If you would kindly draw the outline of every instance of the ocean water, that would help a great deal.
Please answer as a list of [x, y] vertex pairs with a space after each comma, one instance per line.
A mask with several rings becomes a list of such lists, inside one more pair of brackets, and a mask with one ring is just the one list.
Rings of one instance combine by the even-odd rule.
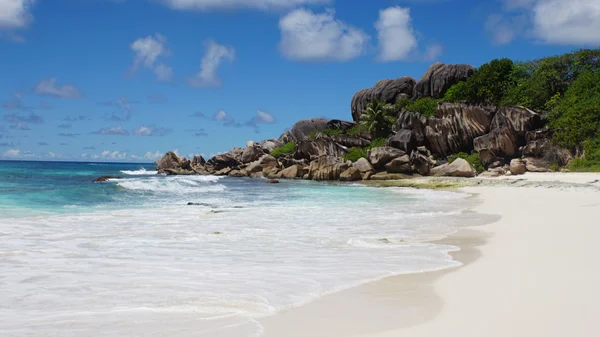
[[[0, 336], [261, 336], [263, 329], [257, 320], [290, 307], [304, 304], [330, 293], [388, 276], [447, 268], [459, 265], [447, 254], [456, 248], [429, 242], [449, 234], [469, 222], [469, 214], [462, 212], [470, 203], [467, 194], [392, 188], [376, 188], [353, 184], [283, 181], [279, 184], [266, 184], [264, 180], [206, 176], [158, 176], [151, 165], [86, 163], [0, 162]], [[92, 184], [92, 179], [103, 175], [121, 175], [124, 179]]]

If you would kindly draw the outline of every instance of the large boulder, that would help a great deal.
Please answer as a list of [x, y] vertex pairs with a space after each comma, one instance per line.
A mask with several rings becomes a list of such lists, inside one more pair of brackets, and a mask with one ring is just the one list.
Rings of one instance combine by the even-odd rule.
[[430, 66], [426, 72], [415, 85], [412, 95], [413, 99], [417, 99], [423, 97], [428, 97], [441, 98], [451, 86], [461, 81], [465, 81], [475, 72], [476, 68], [472, 66], [464, 64], [445, 64], [438, 62]]
[[521, 159], [516, 158], [511, 160], [510, 164], [509, 169], [512, 175], [520, 175], [524, 174], [527, 170], [526, 165]]
[[308, 175], [308, 179], [320, 181], [333, 180], [339, 180], [341, 173], [348, 169], [350, 166], [349, 164], [338, 157], [328, 156], [323, 156], [314, 161], [310, 163]]
[[430, 175], [435, 176], [463, 177], [475, 177], [476, 172], [470, 165], [467, 161], [461, 158], [458, 158], [449, 164], [444, 164], [440, 166], [434, 168], [430, 170]]
[[570, 151], [567, 149], [559, 147], [552, 142], [553, 132], [546, 129], [544, 129], [526, 132], [526, 144], [522, 149], [522, 154], [526, 157], [541, 158], [552, 164], [557, 164], [560, 166], [567, 166], [574, 158]]
[[351, 108], [353, 119], [357, 123], [360, 119], [360, 117], [367, 106], [373, 99], [377, 99], [386, 103], [394, 104], [399, 97], [407, 97], [413, 94], [414, 87], [416, 82], [412, 77], [401, 77], [394, 80], [388, 79], [377, 82], [373, 88], [364, 89], [357, 92], [354, 96], [351, 103]]
[[410, 162], [410, 157], [406, 154], [402, 156], [394, 159], [385, 165], [386, 171], [389, 173], [407, 173], [407, 174], [412, 172], [412, 168]]
[[206, 164], [206, 162], [204, 158], [200, 155], [195, 155], [197, 156], [194, 156], [191, 162], [191, 165], [194, 166], [202, 166]]
[[489, 132], [492, 120], [496, 112], [496, 108], [492, 107], [459, 103], [442, 103], [438, 108], [435, 118], [429, 118], [425, 131], [429, 148], [434, 155], [443, 157], [460, 152], [470, 152], [473, 148], [473, 140]]
[[251, 145], [253, 146], [246, 147], [243, 151], [241, 157], [241, 162], [244, 163], [249, 163], [258, 160], [262, 155], [263, 157], [264, 153], [263, 149], [259, 146]]
[[352, 165], [362, 173], [373, 172], [374, 170], [373, 166], [372, 166], [366, 158], [360, 158]]
[[229, 152], [223, 154], [217, 155], [213, 157], [207, 162], [205, 166], [210, 170], [215, 171], [220, 171], [226, 168], [232, 168], [237, 167], [241, 163], [235, 158], [233, 153]]
[[293, 141], [297, 143], [308, 140], [310, 135], [316, 132], [320, 132], [326, 129], [329, 121], [323, 118], [314, 118], [309, 120], [302, 120], [297, 122], [291, 129], [287, 131], [280, 137], [279, 141], [286, 143]]
[[418, 151], [413, 151], [411, 154], [410, 159], [414, 171], [422, 175], [427, 175], [435, 163], [435, 161], [430, 158], [426, 155]]
[[542, 159], [538, 158], [527, 157], [522, 159], [525, 164], [528, 172], [550, 172], [550, 163]]
[[479, 153], [481, 162], [486, 166], [491, 164], [500, 158], [513, 157], [517, 154], [518, 148], [518, 142], [517, 137], [514, 131], [508, 127], [506, 126], [494, 129], [490, 133], [474, 139], [474, 150]]
[[303, 167], [299, 165], [293, 165], [289, 167], [284, 169], [280, 172], [281, 178], [292, 179], [294, 179], [302, 176], [303, 174]]
[[178, 155], [171, 151], [168, 151], [157, 163], [157, 169], [160, 173], [166, 169], [177, 169], [181, 168], [181, 161]]
[[384, 168], [386, 164], [396, 158], [404, 156], [407, 152], [391, 147], [385, 146], [383, 147], [377, 147], [372, 149], [368, 151], [367, 157], [368, 157], [370, 162], [375, 169], [380, 169]]
[[360, 171], [357, 168], [353, 167], [349, 167], [348, 169], [341, 173], [339, 177], [340, 181], [355, 181], [362, 180], [362, 175]]
[[309, 160], [323, 156], [335, 156], [340, 157], [353, 147], [364, 147], [369, 145], [370, 141], [364, 138], [346, 135], [331, 136], [319, 134], [314, 140], [306, 140], [298, 143], [294, 157], [297, 159], [304, 159]]
[[387, 139], [386, 144], [388, 146], [396, 148], [404, 151], [410, 153], [417, 148], [419, 144], [416, 139], [413, 131], [405, 129], [401, 129], [393, 135]]
[[427, 124], [427, 118], [420, 113], [403, 110], [398, 114], [396, 123], [393, 128], [393, 132], [398, 132], [403, 129], [412, 131], [412, 132], [417, 144], [420, 146], [426, 144], [426, 139], [425, 128]]
[[501, 107], [492, 119], [491, 129], [509, 127], [519, 138], [522, 143], [525, 139], [526, 133], [532, 130], [542, 128], [542, 124], [541, 115], [527, 108], [516, 106]]

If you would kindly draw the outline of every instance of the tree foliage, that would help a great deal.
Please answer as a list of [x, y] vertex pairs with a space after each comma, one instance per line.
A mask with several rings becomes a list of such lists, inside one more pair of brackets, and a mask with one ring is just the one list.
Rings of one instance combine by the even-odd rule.
[[387, 137], [391, 132], [392, 128], [396, 121], [395, 109], [391, 109], [382, 102], [374, 99], [367, 107], [360, 117], [360, 125], [364, 127], [370, 134], [377, 138], [380, 137]]
[[600, 70], [580, 74], [570, 87], [566, 91], [564, 96], [558, 105], [554, 108], [549, 117], [550, 121], [550, 127], [556, 129], [555, 140], [559, 145], [572, 149], [582, 149], [583, 145], [586, 140], [596, 138], [600, 131]]

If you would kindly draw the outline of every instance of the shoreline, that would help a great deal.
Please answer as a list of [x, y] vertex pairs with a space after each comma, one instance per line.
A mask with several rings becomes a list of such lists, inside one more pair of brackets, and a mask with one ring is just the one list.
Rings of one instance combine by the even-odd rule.
[[[441, 335], [458, 336], [590, 336], [593, 320], [600, 312], [593, 304], [600, 294], [593, 285], [600, 281], [600, 268], [589, 265], [586, 270], [585, 256], [591, 260], [594, 252], [600, 253], [600, 249], [593, 246], [591, 240], [600, 230], [593, 226], [600, 211], [600, 184], [588, 178], [600, 179], [600, 175], [591, 173], [580, 174], [566, 173], [541, 175], [537, 173], [517, 179], [492, 178], [497, 182], [480, 181], [470, 186], [458, 186], [443, 188], [471, 194], [479, 202], [469, 209], [481, 214], [496, 214], [501, 216], [498, 220], [479, 226], [468, 226], [445, 238], [434, 242], [460, 247], [458, 251], [450, 252], [451, 256], [463, 265], [436, 271], [392, 276], [320, 298], [306, 305], [284, 311], [258, 320], [264, 327], [264, 337], [286, 336], [293, 337], [309, 336], [370, 337], [423, 336]], [[571, 274], [560, 275], [547, 259], [563, 261], [577, 260], [563, 265], [563, 271]], [[565, 231], [569, 214], [582, 228]], [[579, 315], [561, 309], [567, 302], [576, 307]], [[586, 283], [571, 287], [575, 280], [572, 274], [581, 276]], [[432, 178], [427, 178], [420, 183], [426, 188]], [[525, 228], [516, 222], [531, 225]], [[502, 200], [514, 206], [503, 205]]]

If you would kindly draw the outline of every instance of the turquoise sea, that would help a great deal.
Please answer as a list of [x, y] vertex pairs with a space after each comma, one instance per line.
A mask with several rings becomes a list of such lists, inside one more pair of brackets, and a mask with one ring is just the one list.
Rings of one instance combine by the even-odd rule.
[[[444, 237], [471, 220], [463, 210], [469, 206], [468, 194], [393, 188], [377, 188], [354, 184], [283, 181], [279, 184], [266, 184], [264, 180], [206, 176], [165, 176], [156, 174], [152, 165], [128, 164], [0, 161], [0, 322], [0, 336], [261, 336], [263, 330], [257, 319], [313, 300], [330, 293], [388, 276], [458, 266], [447, 253], [456, 247], [431, 243], [433, 239]], [[103, 183], [91, 183], [93, 179], [103, 175], [120, 176], [124, 178]]]

